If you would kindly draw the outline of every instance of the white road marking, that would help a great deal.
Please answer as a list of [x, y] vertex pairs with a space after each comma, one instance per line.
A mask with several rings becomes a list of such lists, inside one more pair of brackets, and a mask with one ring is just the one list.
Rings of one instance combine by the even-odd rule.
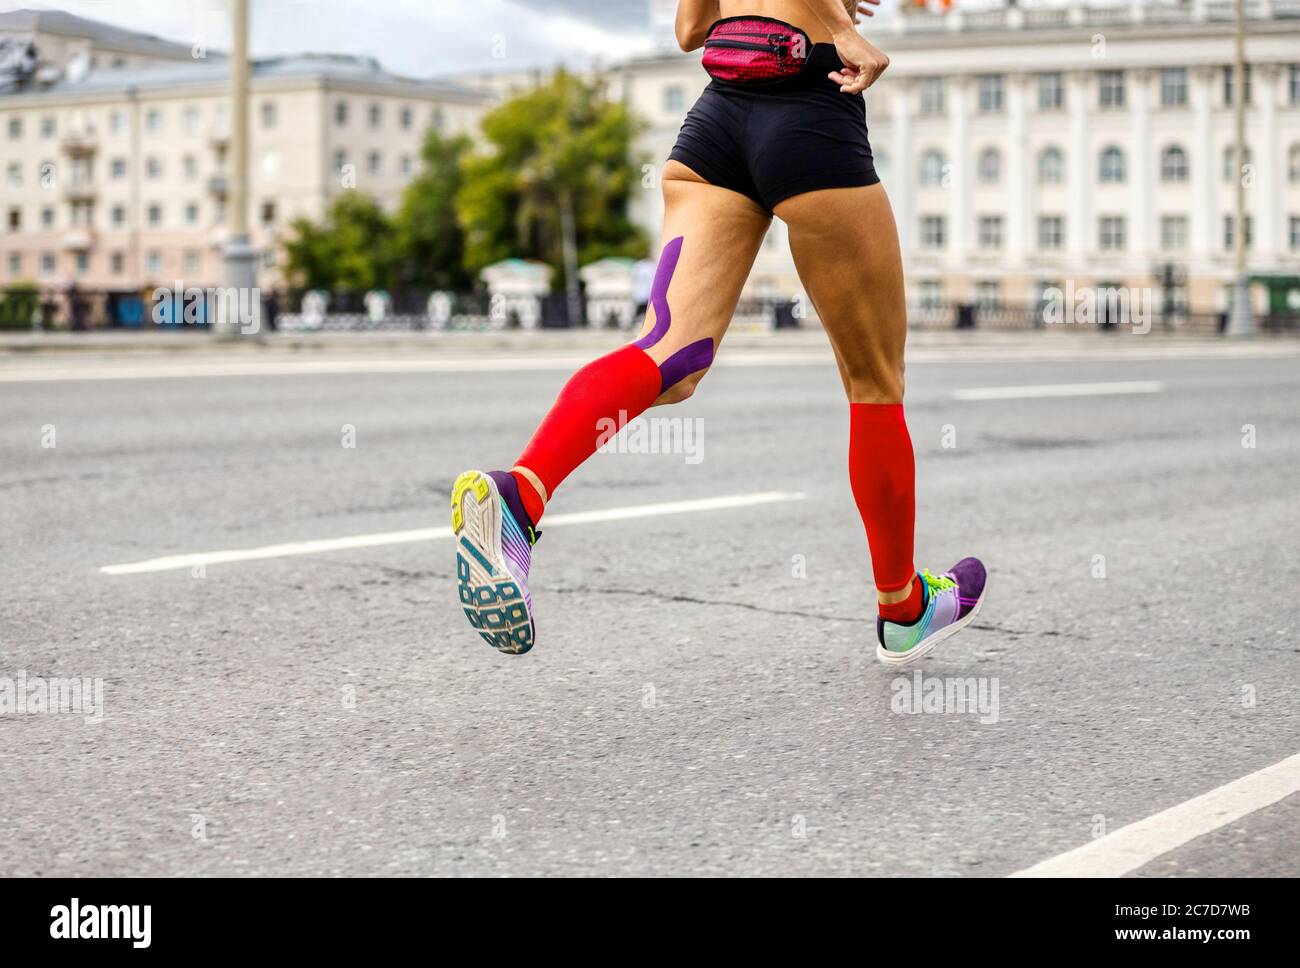
[[955, 400], [975, 401], [1111, 395], [1158, 393], [1165, 389], [1161, 381], [1127, 381], [1121, 382], [1010, 386], [959, 389], [953, 391], [952, 395]]
[[[453, 536], [451, 527], [434, 527], [413, 530], [367, 534], [336, 538], [287, 543], [253, 548], [184, 554], [100, 567], [100, 572], [111, 576], [186, 569], [208, 565], [315, 554], [341, 550], [436, 540]], [[545, 528], [745, 507], [773, 503], [802, 500], [804, 493], [771, 491], [553, 515], [545, 519]]]
[[1138, 869], [1161, 855], [1300, 791], [1300, 753], [1140, 821], [1129, 825], [1070, 851], [1010, 875], [1014, 877], [1117, 877]]

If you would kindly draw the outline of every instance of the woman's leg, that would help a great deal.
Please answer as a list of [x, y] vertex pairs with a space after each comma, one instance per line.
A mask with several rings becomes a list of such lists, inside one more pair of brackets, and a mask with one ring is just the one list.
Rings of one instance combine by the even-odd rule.
[[689, 397], [706, 372], [731, 319], [761, 242], [770, 224], [770, 217], [760, 206], [743, 195], [710, 185], [682, 164], [669, 161], [663, 175], [665, 218], [659, 264], [641, 338], [579, 370], [568, 382], [512, 469], [526, 513], [536, 525], [548, 500], [567, 475], [590, 456], [609, 434], [653, 405], [679, 402]]
[[484, 640], [502, 652], [518, 654], [531, 650], [536, 638], [528, 584], [532, 545], [547, 500], [569, 473], [594, 453], [600, 443], [652, 405], [685, 400], [703, 377], [730, 322], [742, 288], [771, 219], [769, 214], [746, 196], [707, 184], [682, 164], [670, 161], [664, 172], [665, 226], [659, 266], [641, 338], [581, 368], [567, 383], [511, 471], [467, 471], [458, 477], [452, 489], [452, 525], [457, 544], [458, 593], [465, 616]]
[[879, 603], [877, 656], [889, 665], [910, 662], [973, 620], [983, 600], [986, 575], [983, 565], [975, 558], [964, 558], [941, 576], [918, 577], [913, 565], [915, 462], [903, 411], [906, 310], [901, 259], [893, 216], [883, 186], [812, 191], [780, 203], [775, 213], [789, 224], [790, 246], [800, 275], [834, 347], [851, 410], [849, 460], [850, 483], [867, 533]]
[[810, 192], [779, 204], [776, 214], [789, 224], [790, 244], [798, 272], [831, 340], [851, 407], [850, 480], [867, 531], [879, 601], [886, 606], [918, 598], [913, 563], [914, 500], [914, 459], [902, 409], [906, 312], [901, 259], [892, 213], [882, 185]]

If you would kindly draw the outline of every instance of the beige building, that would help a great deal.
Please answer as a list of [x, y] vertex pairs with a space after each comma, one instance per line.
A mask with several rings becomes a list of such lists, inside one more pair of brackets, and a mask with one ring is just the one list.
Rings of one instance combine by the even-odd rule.
[[[1011, 305], [1030, 305], [1048, 285], [1152, 287], [1166, 264], [1186, 280], [1170, 296], [1204, 312], [1222, 308], [1233, 269], [1232, 241], [1237, 165], [1233, 158], [1231, 1], [1194, 0], [1183, 5], [1060, 6], [943, 14], [908, 12], [863, 28], [891, 58], [891, 68], [867, 94], [868, 121], [877, 164], [899, 222], [911, 300], [918, 305], [963, 301]], [[1300, 0], [1249, 0], [1247, 182], [1249, 268], [1255, 273], [1300, 277]], [[641, 146], [656, 166], [666, 158], [683, 116], [708, 81], [697, 56], [668, 52], [625, 65], [619, 75], [623, 96], [652, 124]], [[779, 220], [759, 257], [749, 289], [751, 295], [796, 293], [799, 287]], [[662, 216], [658, 190], [648, 189], [637, 199], [636, 218], [656, 233]]]
[[[141, 40], [140, 49], [162, 44], [151, 61], [144, 50], [134, 54], [117, 28], [105, 28], [107, 41], [92, 35], [79, 47], [69, 38], [59, 54], [84, 58], [84, 66], [41, 84], [38, 77], [19, 93], [0, 94], [0, 285], [28, 282], [86, 288], [137, 289], [147, 285], [213, 285], [220, 282], [228, 189], [229, 110], [226, 66], [219, 56], [191, 57], [190, 48]], [[412, 80], [385, 72], [374, 59], [309, 54], [261, 60], [254, 64], [252, 84], [249, 217], [255, 245], [264, 253], [263, 285], [275, 285], [278, 244], [295, 217], [320, 218], [333, 198], [352, 187], [366, 191], [392, 210], [418, 168], [424, 133], [431, 127], [452, 134], [474, 132], [490, 98], [454, 84]], [[115, 67], [119, 49], [122, 57], [136, 57], [129, 66]], [[73, 18], [89, 33], [103, 26]], [[50, 31], [34, 31], [38, 47]]]

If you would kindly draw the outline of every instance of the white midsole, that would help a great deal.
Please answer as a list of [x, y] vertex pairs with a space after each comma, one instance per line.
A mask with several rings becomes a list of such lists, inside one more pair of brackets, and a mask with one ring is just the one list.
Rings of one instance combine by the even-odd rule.
[[932, 650], [935, 646], [971, 623], [981, 610], [987, 593], [987, 581], [975, 605], [967, 615], [925, 639], [912, 649], [904, 653], [891, 652], [878, 643], [876, 649], [877, 658], [883, 663], [892, 667], [902, 667], [920, 658]]

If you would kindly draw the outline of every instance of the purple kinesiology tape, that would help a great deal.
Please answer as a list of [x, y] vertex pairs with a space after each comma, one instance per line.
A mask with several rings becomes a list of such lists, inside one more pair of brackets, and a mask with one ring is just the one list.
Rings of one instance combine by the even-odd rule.
[[[658, 343], [669, 330], [671, 323], [671, 314], [667, 299], [667, 294], [680, 257], [684, 237], [679, 237], [669, 242], [663, 250], [651, 291], [650, 301], [655, 313], [655, 324], [650, 333], [632, 344], [644, 351]], [[710, 366], [713, 360], [714, 347], [712, 338], [705, 338], [683, 347], [658, 366], [661, 373], [661, 394], [692, 373]]]

